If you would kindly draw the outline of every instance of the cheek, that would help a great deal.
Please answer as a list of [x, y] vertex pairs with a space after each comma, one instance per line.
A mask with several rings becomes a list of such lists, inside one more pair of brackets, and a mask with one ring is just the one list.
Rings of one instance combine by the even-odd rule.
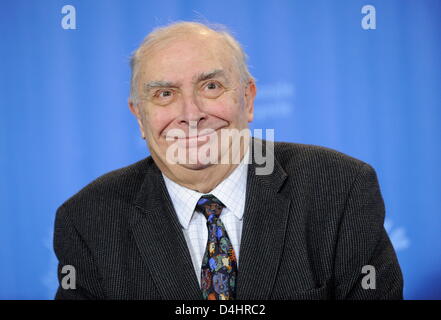
[[167, 127], [173, 119], [173, 117], [170, 112], [167, 111], [163, 108], [159, 109], [159, 108], [155, 110], [149, 110], [146, 115], [147, 129], [154, 137], [157, 137], [161, 135], [161, 134]]
[[209, 109], [211, 114], [217, 117], [228, 121], [233, 122], [242, 118], [242, 115], [244, 111], [244, 107], [243, 102], [237, 95], [232, 94], [224, 97], [214, 102], [209, 102]]

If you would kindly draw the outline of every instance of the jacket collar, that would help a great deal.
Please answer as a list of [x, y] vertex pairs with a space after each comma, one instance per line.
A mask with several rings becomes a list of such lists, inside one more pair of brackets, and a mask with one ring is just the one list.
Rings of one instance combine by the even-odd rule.
[[255, 155], [266, 148], [268, 141], [253, 139], [253, 158], [248, 170], [247, 191], [240, 254], [240, 267], [238, 271], [237, 288], [237, 299], [244, 300], [264, 300], [269, 299], [275, 280], [283, 248], [290, 203], [290, 199], [285, 196], [280, 192], [288, 176], [278, 161], [274, 149], [270, 147], [266, 154], [267, 159], [274, 158], [274, 169], [270, 174], [262, 175], [257, 174], [262, 166], [257, 165]]
[[[136, 197], [134, 204], [138, 210], [131, 218], [130, 222], [135, 241], [157, 287], [163, 298], [169, 300], [202, 299], [200, 288], [195, 274], [190, 255], [180, 224], [167, 191], [161, 172], [150, 156], [147, 161], [144, 181]], [[237, 282], [237, 299], [268, 299], [275, 280], [283, 246], [290, 202], [288, 198], [279, 192], [288, 176], [276, 158], [276, 154], [272, 153], [266, 155], [274, 157], [274, 171], [267, 175], [256, 175], [256, 171], [260, 166], [256, 164], [254, 156], [248, 167], [248, 172], [244, 222], [242, 232], [240, 264]], [[265, 147], [265, 141], [253, 139], [253, 148]]]

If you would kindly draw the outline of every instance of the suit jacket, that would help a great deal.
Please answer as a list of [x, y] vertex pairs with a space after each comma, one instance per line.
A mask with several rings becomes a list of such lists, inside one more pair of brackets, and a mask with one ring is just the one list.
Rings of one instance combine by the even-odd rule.
[[[255, 175], [257, 165], [254, 161], [249, 165], [246, 198], [237, 283], [237, 299], [402, 299], [403, 280], [395, 252], [383, 226], [385, 210], [375, 172], [370, 165], [333, 150], [316, 146], [288, 143], [274, 143], [274, 171], [268, 175]], [[56, 294], [56, 299], [163, 299], [172, 300], [203, 299], [184, 236], [160, 172], [152, 158], [148, 157], [132, 165], [109, 173], [95, 180], [63, 204], [57, 211], [54, 238], [54, 248], [59, 261], [58, 275], [60, 282], [67, 273], [61, 273], [64, 264], [75, 267], [76, 289], [63, 289], [61, 284]], [[375, 289], [363, 289], [362, 280], [367, 274], [361, 271], [366, 264], [375, 267]]]

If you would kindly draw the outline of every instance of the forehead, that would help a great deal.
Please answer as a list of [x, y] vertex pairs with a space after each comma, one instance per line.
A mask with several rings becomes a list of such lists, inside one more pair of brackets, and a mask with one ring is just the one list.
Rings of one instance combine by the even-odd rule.
[[231, 49], [220, 39], [212, 36], [202, 35], [198, 36], [192, 35], [179, 35], [181, 36], [172, 37], [154, 45], [141, 56], [140, 63], [140, 76], [143, 81], [167, 80], [174, 81], [184, 80], [188, 78], [193, 78], [197, 75], [215, 70], [224, 70], [226, 76], [234, 76], [235, 66]]

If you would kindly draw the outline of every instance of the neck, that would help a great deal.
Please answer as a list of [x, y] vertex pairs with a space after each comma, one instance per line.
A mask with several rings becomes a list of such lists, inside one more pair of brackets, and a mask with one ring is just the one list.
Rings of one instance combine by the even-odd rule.
[[174, 169], [173, 171], [160, 169], [167, 177], [178, 184], [195, 191], [202, 193], [209, 193], [219, 184], [224, 180], [233, 172], [237, 165], [230, 165], [220, 164], [218, 165], [213, 165], [209, 167], [199, 170], [195, 170], [189, 169], [183, 167]]
[[[235, 163], [221, 164], [214, 164], [202, 169], [192, 169], [179, 165], [168, 165], [152, 153], [152, 156], [157, 166], [166, 177], [178, 184], [201, 193], [209, 193], [235, 170], [239, 164]], [[240, 161], [242, 161], [248, 149], [241, 148]]]

